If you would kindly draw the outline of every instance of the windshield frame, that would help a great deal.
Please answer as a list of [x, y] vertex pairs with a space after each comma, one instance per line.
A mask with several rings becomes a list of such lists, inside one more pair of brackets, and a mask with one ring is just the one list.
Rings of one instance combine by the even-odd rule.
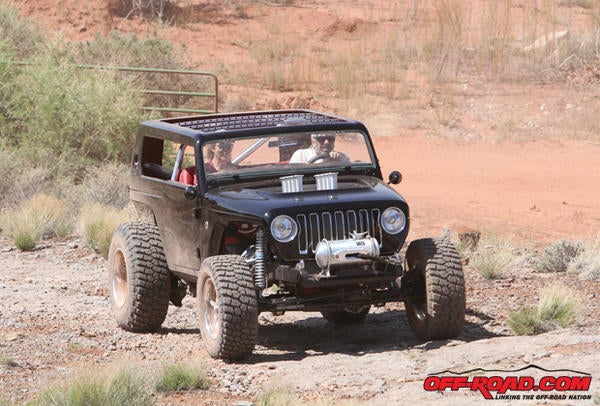
[[293, 131], [289, 128], [283, 128], [279, 131], [260, 134], [235, 134], [229, 133], [216, 137], [207, 137], [199, 143], [199, 162], [205, 162], [210, 161], [208, 148], [222, 142], [230, 141], [235, 142], [242, 141], [250, 143], [247, 147], [231, 155], [231, 163], [237, 165], [242, 164], [258, 150], [268, 144], [267, 148], [274, 147], [294, 146], [293, 140], [297, 140], [301, 136], [309, 136], [316, 133], [339, 136], [355, 140], [345, 141], [359, 143], [361, 157], [368, 157], [368, 160], [318, 162], [313, 164], [282, 162], [284, 161], [265, 163], [245, 167], [240, 170], [233, 169], [212, 173], [206, 170], [206, 166], [200, 166], [199, 177], [209, 188], [234, 182], [271, 179], [294, 174], [303, 174], [308, 175], [329, 172], [337, 172], [341, 174], [356, 174], [381, 177], [376, 155], [368, 132], [360, 128], [328, 129], [317, 131]]

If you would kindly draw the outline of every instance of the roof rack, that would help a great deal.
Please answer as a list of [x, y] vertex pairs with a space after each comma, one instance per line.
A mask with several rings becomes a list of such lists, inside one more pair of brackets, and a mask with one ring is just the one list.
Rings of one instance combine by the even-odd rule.
[[225, 115], [214, 115], [180, 118], [163, 119], [162, 121], [183, 127], [204, 132], [208, 132], [265, 128], [271, 127], [301, 125], [342, 123], [348, 121], [342, 118], [318, 112], [306, 110], [283, 110], [279, 111], [267, 111]]

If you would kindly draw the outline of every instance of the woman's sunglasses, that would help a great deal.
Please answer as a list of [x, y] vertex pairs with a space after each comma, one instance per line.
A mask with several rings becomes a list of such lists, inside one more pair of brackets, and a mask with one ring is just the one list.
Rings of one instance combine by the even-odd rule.
[[216, 144], [216, 145], [219, 149], [227, 151], [232, 149], [233, 145], [231, 143], [227, 143], [221, 142], [219, 143]]

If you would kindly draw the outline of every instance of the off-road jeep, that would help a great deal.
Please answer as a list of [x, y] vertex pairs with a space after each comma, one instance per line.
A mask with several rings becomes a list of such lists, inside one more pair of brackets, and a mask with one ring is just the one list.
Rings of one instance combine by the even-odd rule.
[[[208, 354], [216, 358], [239, 359], [251, 355], [257, 338], [259, 312], [318, 311], [332, 324], [362, 323], [372, 306], [381, 306], [389, 302], [404, 302], [412, 331], [423, 340], [453, 338], [462, 331], [465, 309], [465, 289], [460, 257], [448, 239], [422, 239], [411, 242], [403, 258], [400, 253], [409, 229], [409, 209], [405, 200], [384, 182], [369, 132], [361, 122], [308, 110], [283, 110], [161, 119], [141, 123], [131, 164], [130, 196], [137, 208], [146, 213], [147, 222], [130, 222], [120, 225], [113, 238], [109, 255], [110, 302], [118, 324], [126, 330], [141, 332], [157, 331], [165, 319], [170, 302], [178, 307], [187, 293], [197, 298], [201, 337]], [[222, 149], [232, 160], [221, 170], [210, 162]], [[396, 170], [390, 174], [388, 183], [397, 184], [402, 176]], [[330, 144], [327, 153], [318, 153], [319, 144]]]

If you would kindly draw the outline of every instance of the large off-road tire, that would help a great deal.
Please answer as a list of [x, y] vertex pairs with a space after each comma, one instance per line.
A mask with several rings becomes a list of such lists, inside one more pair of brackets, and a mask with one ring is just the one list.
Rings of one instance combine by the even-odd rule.
[[362, 306], [364, 307], [354, 308], [350, 307], [339, 310], [330, 310], [321, 312], [322, 316], [328, 321], [336, 325], [346, 325], [357, 324], [362, 323], [365, 319], [370, 310], [370, 306]]
[[240, 255], [219, 255], [205, 259], [201, 265], [197, 285], [197, 304], [200, 321], [200, 328], [203, 344], [208, 353], [214, 358], [233, 360], [247, 358], [253, 352], [258, 332], [258, 306], [253, 274], [247, 263]]
[[423, 340], [447, 339], [454, 338], [459, 335], [463, 328], [466, 302], [464, 278], [460, 258], [453, 244], [446, 239], [428, 239], [414, 240], [409, 246], [406, 253], [407, 267], [413, 290], [413, 297], [405, 304], [409, 323], [416, 336]]
[[128, 331], [141, 332], [152, 332], [158, 330], [165, 319], [168, 310], [170, 293], [170, 273], [168, 269], [159, 232], [156, 226], [149, 223], [131, 222], [120, 225], [112, 238], [108, 260], [110, 301], [113, 313], [119, 326]]

